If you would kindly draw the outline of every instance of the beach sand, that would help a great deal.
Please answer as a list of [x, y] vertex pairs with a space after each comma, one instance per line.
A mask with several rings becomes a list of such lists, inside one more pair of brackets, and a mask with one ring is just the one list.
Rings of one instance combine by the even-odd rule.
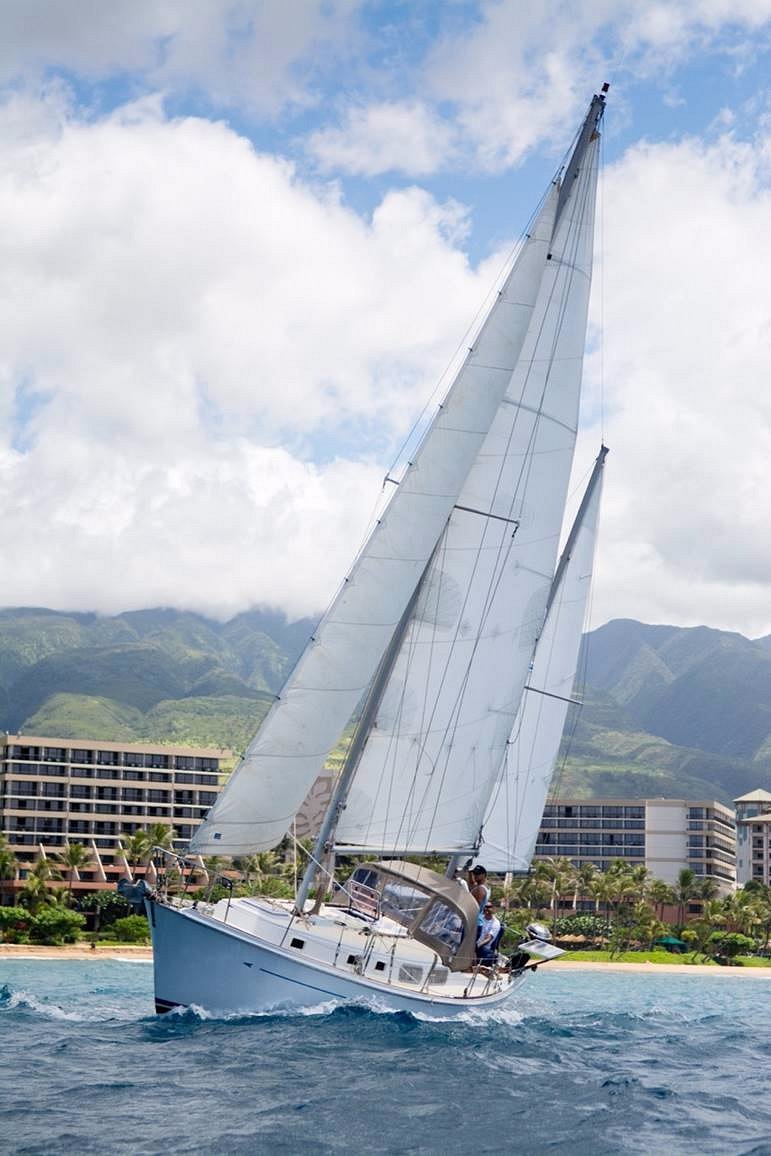
[[571, 969], [585, 971], [607, 970], [619, 972], [654, 973], [668, 973], [725, 976], [736, 976], [744, 978], [771, 979], [771, 967], [740, 967], [691, 964], [678, 964], [642, 962], [612, 962], [569, 960], [558, 959], [550, 962], [549, 966], [567, 970]]
[[90, 944], [81, 943], [59, 947], [0, 943], [0, 961], [4, 958], [82, 960], [108, 959], [141, 960], [152, 960], [152, 950], [149, 946], [101, 945], [92, 950]]
[[[588, 971], [602, 971], [665, 974], [669, 973], [741, 977], [751, 979], [771, 979], [771, 967], [720, 967], [712, 965], [680, 964], [668, 964], [587, 961], [558, 959], [550, 962], [548, 966], [565, 970]], [[152, 960], [152, 948], [144, 946], [115, 946], [103, 944], [92, 950], [89, 944], [79, 944], [57, 947], [26, 945], [0, 944], [0, 961], [5, 957], [35, 959], [92, 960], [100, 958], [132, 960]]]

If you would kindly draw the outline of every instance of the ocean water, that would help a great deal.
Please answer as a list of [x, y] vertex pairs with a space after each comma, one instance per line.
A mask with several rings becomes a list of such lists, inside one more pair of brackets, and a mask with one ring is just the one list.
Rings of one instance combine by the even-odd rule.
[[538, 971], [514, 1010], [452, 1022], [430, 1022], [356, 1006], [319, 1008], [305, 1015], [266, 1015], [220, 1021], [190, 1012], [153, 1016], [151, 965], [145, 962], [16, 960], [0, 958], [0, 1152], [44, 1156], [54, 1153], [204, 1153], [515, 1153], [519, 1154], [718, 1153], [771, 1156], [771, 980], [719, 975]]

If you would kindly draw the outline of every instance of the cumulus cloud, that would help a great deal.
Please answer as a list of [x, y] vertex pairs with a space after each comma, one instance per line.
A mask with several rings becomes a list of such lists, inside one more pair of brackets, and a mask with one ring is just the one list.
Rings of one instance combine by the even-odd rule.
[[500, 0], [483, 5], [479, 21], [471, 28], [441, 37], [427, 59], [421, 82], [427, 97], [453, 107], [457, 134], [474, 163], [495, 171], [517, 164], [534, 146], [545, 143], [563, 148], [564, 124], [580, 114], [590, 93], [605, 80], [614, 80], [618, 69], [622, 92], [626, 80], [654, 75], [666, 81], [668, 71], [697, 50], [713, 49], [734, 58], [756, 51], [763, 40], [768, 46], [771, 0], [741, 0], [736, 5], [723, 0], [579, 0], [547, 0], [530, 8], [515, 0]]
[[[642, 144], [629, 151], [606, 175], [602, 292], [596, 283], [595, 318], [603, 318], [608, 441], [611, 445], [596, 608], [598, 619], [622, 615], [693, 624], [702, 622], [758, 634], [771, 631], [771, 518], [768, 505], [768, 463], [771, 457], [771, 317], [768, 306], [767, 271], [771, 263], [771, 138], [763, 136], [748, 144], [726, 134], [708, 146], [696, 138], [676, 144]], [[589, 366], [596, 385], [599, 356]]]
[[0, 15], [0, 83], [26, 78], [51, 70], [63, 70], [97, 82], [127, 74], [133, 84], [154, 90], [164, 88], [183, 93], [196, 92], [222, 106], [241, 106], [260, 113], [274, 113], [286, 103], [306, 104], [313, 100], [313, 79], [334, 61], [345, 58], [353, 30], [352, 17], [358, 6], [356, 0], [251, 0], [165, 0], [110, 0], [78, 0], [78, 4], [62, 4], [55, 0], [5, 0]]
[[[335, 186], [308, 186], [284, 160], [260, 154], [225, 125], [187, 117], [168, 121], [158, 100], [145, 99], [94, 122], [79, 121], [56, 92], [44, 105], [17, 96], [0, 111], [0, 291], [5, 305], [0, 316], [0, 501], [16, 561], [0, 575], [0, 602], [111, 609], [167, 601], [225, 613], [247, 602], [279, 602], [293, 613], [311, 612], [325, 602], [358, 542], [395, 440], [419, 410], [489, 284], [490, 270], [473, 271], [459, 246], [464, 213], [416, 188], [388, 193], [367, 221], [341, 203]], [[318, 465], [307, 464], [308, 446], [324, 442]]]
[[453, 158], [455, 151], [453, 127], [419, 101], [380, 103], [346, 110], [343, 124], [337, 128], [328, 127], [311, 134], [306, 143], [307, 151], [325, 168], [366, 176], [399, 171], [415, 176], [425, 176], [445, 167]]

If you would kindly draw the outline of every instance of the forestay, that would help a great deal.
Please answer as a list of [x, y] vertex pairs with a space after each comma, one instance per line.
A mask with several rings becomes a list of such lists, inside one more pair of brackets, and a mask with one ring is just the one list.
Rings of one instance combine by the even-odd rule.
[[558, 192], [553, 188], [470, 352], [389, 504], [357, 558], [345, 582], [227, 786], [190, 844], [195, 853], [244, 854], [270, 848], [279, 842], [362, 697], [426, 567], [488, 433], [517, 364], [545, 272]]
[[591, 272], [597, 155], [597, 133], [587, 143], [579, 170], [556, 226], [537, 302], [520, 357], [441, 538], [362, 755], [337, 832], [336, 844], [342, 850], [469, 853], [478, 845], [483, 819], [501, 770], [537, 638], [542, 629], [554, 571], [575, 444]]
[[494, 796], [484, 827], [483, 841], [477, 855], [489, 870], [499, 872], [529, 870], [549, 788], [555, 767], [575, 679], [592, 573], [602, 482], [603, 449], [597, 462], [568, 545], [566, 564], [554, 591], [544, 630], [538, 642], [533, 666], [507, 753], [504, 776]]

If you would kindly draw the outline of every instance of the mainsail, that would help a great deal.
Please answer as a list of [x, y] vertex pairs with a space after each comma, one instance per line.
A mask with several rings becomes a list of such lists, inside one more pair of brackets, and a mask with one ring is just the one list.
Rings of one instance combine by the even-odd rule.
[[340, 850], [452, 853], [472, 852], [477, 846], [486, 809], [498, 780], [536, 642], [542, 629], [554, 571], [575, 445], [591, 274], [597, 137], [588, 142], [581, 169], [555, 231], [537, 304], [518, 364], [442, 536], [360, 762], [336, 833]]
[[469, 354], [384, 513], [362, 549], [340, 591], [224, 791], [190, 845], [195, 852], [237, 855], [270, 848], [280, 841], [362, 697], [422, 575], [484, 441], [519, 359], [547, 264], [558, 193], [555, 186], [544, 205]]
[[453, 850], [473, 847], [500, 770], [536, 639], [541, 630], [554, 567], [574, 447], [590, 283], [599, 123], [605, 100], [595, 96], [562, 182], [554, 184], [473, 346], [387, 508], [357, 558], [346, 581], [227, 786], [190, 845], [193, 852], [238, 855], [269, 848], [279, 842], [405, 621], [407, 627], [360, 761], [336, 842], [381, 850]]
[[553, 775], [575, 679], [591, 580], [602, 483], [602, 470], [607, 450], [603, 447], [598, 457], [555, 577], [545, 628], [538, 642], [526, 690], [507, 752], [505, 772], [497, 788], [483, 826], [483, 840], [477, 857], [491, 871], [501, 872], [529, 870], [548, 791]]

